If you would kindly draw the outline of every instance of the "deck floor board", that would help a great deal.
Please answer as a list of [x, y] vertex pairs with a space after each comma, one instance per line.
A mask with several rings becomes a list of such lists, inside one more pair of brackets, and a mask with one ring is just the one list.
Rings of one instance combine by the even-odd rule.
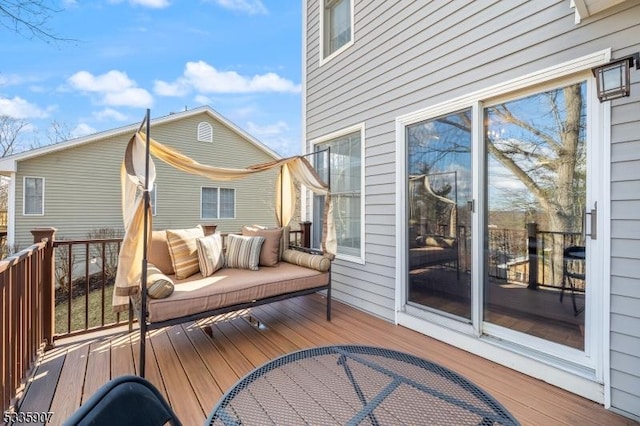
[[[380, 346], [406, 352], [438, 363], [457, 372], [487, 391], [499, 401], [524, 425], [633, 425], [637, 423], [604, 409], [598, 404], [538, 380], [400, 326], [388, 322], [334, 301], [332, 321], [326, 322], [325, 299], [318, 294], [283, 301], [255, 308], [251, 312], [251, 316], [263, 325], [258, 328], [236, 313], [151, 331], [147, 337], [146, 376], [163, 393], [185, 425], [201, 424], [225, 391], [252, 369], [275, 357], [304, 348], [337, 344], [356, 344]], [[59, 341], [56, 348], [46, 353], [37, 371], [52, 371], [52, 376], [46, 382], [34, 379], [27, 389], [19, 410], [25, 411], [49, 409], [54, 412], [51, 424], [59, 425], [105, 381], [123, 374], [134, 374], [139, 371], [139, 331], [130, 333], [124, 328], [109, 335], [86, 336], [84, 341]]]

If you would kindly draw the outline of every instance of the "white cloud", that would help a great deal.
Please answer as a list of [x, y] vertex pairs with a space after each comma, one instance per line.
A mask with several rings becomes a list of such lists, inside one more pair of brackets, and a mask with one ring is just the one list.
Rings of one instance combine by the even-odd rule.
[[259, 113], [259, 108], [255, 105], [246, 105], [242, 107], [235, 109], [232, 114], [238, 121], [246, 119], [255, 115]]
[[278, 121], [280, 122], [263, 126], [260, 126], [252, 122], [247, 122], [247, 131], [251, 134], [260, 137], [275, 136], [280, 135], [288, 131], [289, 129], [288, 125], [282, 121]]
[[104, 100], [105, 104], [113, 106], [143, 107], [150, 107], [153, 103], [153, 98], [145, 89], [139, 88], [128, 88], [118, 92], [112, 92], [104, 94]]
[[[170, 2], [167, 0], [128, 0], [129, 4], [136, 6], [139, 6], [151, 8], [157, 8], [155, 9], [164, 8], [170, 6]], [[109, 3], [116, 4], [122, 3], [125, 0], [109, 0]]]
[[3, 86], [8, 86], [17, 85], [21, 84], [24, 80], [25, 79], [21, 76], [17, 74], [0, 74], [0, 87]]
[[224, 8], [229, 9], [247, 13], [252, 15], [255, 14], [266, 14], [268, 13], [267, 9], [261, 0], [213, 0], [213, 2], [219, 5]]
[[135, 81], [130, 79], [127, 74], [117, 70], [113, 70], [104, 74], [96, 76], [86, 71], [80, 71], [70, 77], [68, 82], [72, 88], [82, 91], [97, 94], [101, 97], [100, 102], [105, 105], [114, 106], [145, 107], [150, 107], [153, 103], [153, 99], [150, 93], [146, 90], [138, 87]]
[[96, 129], [85, 123], [80, 123], [71, 131], [71, 135], [74, 139], [75, 138], [91, 134], [96, 133]]
[[33, 104], [19, 97], [15, 97], [11, 99], [7, 98], [0, 98], [0, 115], [8, 116], [17, 119], [22, 119], [45, 118], [48, 116], [48, 112]]
[[135, 86], [135, 82], [129, 79], [126, 73], [114, 70], [100, 76], [96, 76], [86, 71], [81, 71], [71, 76], [68, 80], [74, 88], [81, 90], [92, 92], [111, 92], [118, 91]]
[[263, 143], [275, 151], [284, 156], [288, 156], [300, 153], [301, 145], [297, 139], [290, 134], [290, 129], [286, 122], [282, 121], [265, 125], [259, 125], [249, 121], [245, 127], [248, 133], [254, 136]]
[[203, 95], [199, 95], [195, 96], [194, 100], [201, 105], [209, 105], [213, 102], [211, 102], [211, 98], [208, 97]]
[[157, 79], [154, 83], [154, 92], [159, 95], [164, 96], [169, 96], [180, 97], [185, 95], [189, 93], [189, 87], [185, 84], [179, 81], [172, 83], [168, 83]]
[[262, 75], [244, 76], [234, 71], [220, 71], [203, 61], [187, 63], [183, 75], [173, 83], [157, 80], [154, 85], [154, 89], [157, 94], [165, 96], [182, 96], [191, 90], [203, 93], [251, 93], [266, 92], [299, 93], [301, 89], [300, 85], [296, 85], [291, 81], [271, 72]]
[[124, 114], [123, 114], [118, 111], [111, 108], [106, 108], [101, 111], [99, 111], [92, 114], [97, 120], [101, 121], [108, 120], [123, 121], [127, 121], [128, 117]]

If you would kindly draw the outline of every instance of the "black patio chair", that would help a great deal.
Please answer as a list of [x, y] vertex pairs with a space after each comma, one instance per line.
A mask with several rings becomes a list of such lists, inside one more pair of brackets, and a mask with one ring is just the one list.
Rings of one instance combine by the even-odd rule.
[[157, 389], [150, 382], [138, 376], [126, 375], [114, 379], [105, 384], [93, 395], [71, 416], [64, 422], [64, 426], [87, 425], [153, 426], [169, 424], [176, 426], [181, 426], [181, 423], [172, 409]]
[[576, 316], [584, 310], [584, 307], [578, 307], [576, 303], [576, 289], [575, 280], [585, 281], [584, 265], [585, 259], [585, 246], [571, 246], [564, 249], [563, 256], [563, 274], [562, 287], [560, 293], [560, 302], [562, 303], [565, 290], [566, 288], [571, 293], [574, 315]]

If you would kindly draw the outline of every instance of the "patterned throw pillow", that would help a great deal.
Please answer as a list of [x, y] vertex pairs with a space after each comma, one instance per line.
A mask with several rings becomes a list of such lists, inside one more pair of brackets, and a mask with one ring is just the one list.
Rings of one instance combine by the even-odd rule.
[[167, 230], [167, 240], [172, 261], [175, 273], [177, 279], [185, 279], [199, 271], [199, 265], [196, 239], [204, 236], [201, 226], [196, 228], [177, 230]]
[[174, 284], [169, 277], [162, 273], [162, 271], [154, 265], [148, 262], [147, 267], [147, 294], [150, 298], [157, 299], [165, 298], [171, 295], [174, 290]]
[[199, 267], [203, 277], [208, 277], [224, 266], [224, 256], [222, 238], [220, 234], [217, 233], [204, 237], [196, 239], [198, 250], [197, 250], [199, 262]]
[[231, 234], [227, 237], [226, 267], [231, 268], [258, 270], [261, 248], [266, 238], [259, 236], [242, 236]]
[[262, 245], [259, 264], [262, 266], [275, 266], [280, 259], [280, 248], [283, 231], [282, 228], [267, 228], [256, 226], [249, 227], [245, 225], [242, 229], [242, 235], [247, 236], [261, 236], [265, 238], [265, 242]]
[[308, 268], [317, 270], [321, 272], [325, 272], [329, 270], [331, 263], [330, 259], [321, 255], [307, 253], [292, 249], [288, 249], [283, 252], [283, 260], [287, 262]]

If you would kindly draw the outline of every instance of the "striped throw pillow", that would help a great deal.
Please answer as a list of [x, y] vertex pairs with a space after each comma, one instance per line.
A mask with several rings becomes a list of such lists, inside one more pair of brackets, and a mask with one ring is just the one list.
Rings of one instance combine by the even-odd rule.
[[198, 248], [197, 252], [199, 261], [199, 267], [203, 277], [208, 277], [224, 266], [224, 256], [222, 238], [220, 234], [216, 233], [205, 237], [199, 238], [196, 240]]
[[169, 277], [162, 273], [162, 271], [150, 262], [147, 266], [147, 293], [150, 298], [157, 299], [165, 298], [171, 295], [174, 290], [174, 283]]
[[182, 279], [187, 278], [195, 273], [199, 272], [199, 265], [196, 239], [204, 236], [201, 226], [196, 228], [177, 230], [167, 230], [167, 240], [172, 261], [175, 273], [177, 279]]
[[289, 263], [308, 268], [317, 270], [321, 272], [325, 272], [329, 270], [331, 263], [330, 259], [321, 255], [307, 253], [292, 249], [288, 249], [283, 252], [283, 260]]
[[261, 236], [243, 236], [231, 234], [227, 238], [226, 266], [231, 268], [257, 270], [259, 269], [260, 251], [265, 238]]

